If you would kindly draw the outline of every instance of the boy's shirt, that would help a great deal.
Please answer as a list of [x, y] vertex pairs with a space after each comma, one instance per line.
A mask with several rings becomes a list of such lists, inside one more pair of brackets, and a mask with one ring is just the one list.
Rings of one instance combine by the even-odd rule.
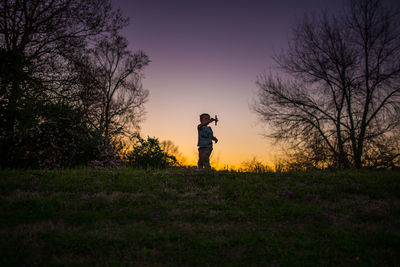
[[212, 147], [213, 133], [211, 127], [207, 126], [201, 126], [203, 127], [198, 127], [198, 146], [201, 147]]

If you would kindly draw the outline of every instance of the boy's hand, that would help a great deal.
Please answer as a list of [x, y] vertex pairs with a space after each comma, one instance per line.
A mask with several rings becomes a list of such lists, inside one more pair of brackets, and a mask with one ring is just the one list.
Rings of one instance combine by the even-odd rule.
[[215, 141], [216, 144], [218, 141], [218, 140], [215, 136], [213, 140]]

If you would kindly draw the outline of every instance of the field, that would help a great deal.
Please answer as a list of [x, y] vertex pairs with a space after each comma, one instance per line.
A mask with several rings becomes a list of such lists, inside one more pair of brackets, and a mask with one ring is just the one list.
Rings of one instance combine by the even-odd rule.
[[51, 171], [0, 171], [0, 266], [78, 265], [87, 266], [328, 266], [400, 266], [400, 171], [356, 171], [261, 173], [241, 173], [230, 171], [200, 172], [190, 168], [140, 171], [125, 169], [102, 170], [86, 169]]

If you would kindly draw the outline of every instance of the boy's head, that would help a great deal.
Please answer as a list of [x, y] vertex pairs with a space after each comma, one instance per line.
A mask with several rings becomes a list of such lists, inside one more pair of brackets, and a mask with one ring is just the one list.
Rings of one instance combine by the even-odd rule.
[[200, 115], [200, 122], [202, 123], [210, 120], [210, 115], [206, 113], [204, 113]]

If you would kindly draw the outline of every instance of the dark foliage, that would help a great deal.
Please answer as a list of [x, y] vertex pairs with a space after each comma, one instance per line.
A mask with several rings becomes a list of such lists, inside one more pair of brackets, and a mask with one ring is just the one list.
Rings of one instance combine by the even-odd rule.
[[[80, 0], [62, 1], [20, 0], [22, 1], [5, 0], [0, 3], [0, 168], [62, 168], [90, 164], [97, 166], [114, 165], [117, 161], [118, 150], [115, 145], [118, 134], [124, 133], [140, 119], [147, 93], [141, 86], [139, 71], [149, 63], [147, 55], [142, 52], [133, 54], [128, 50], [126, 41], [118, 32], [128, 23], [119, 10], [113, 10], [110, 0]], [[117, 63], [111, 62], [112, 68], [99, 72], [100, 58], [92, 57], [94, 47], [104, 47], [105, 43], [112, 47], [110, 54], [104, 53], [105, 58], [118, 55]], [[111, 95], [103, 95], [109, 85], [93, 80], [94, 75], [101, 81], [109, 80], [117, 84]], [[110, 36], [119, 41], [118, 46], [106, 42]], [[84, 59], [92, 58], [89, 64], [85, 64]], [[97, 71], [92, 73], [90, 67]]]
[[165, 168], [169, 166], [174, 166], [179, 165], [175, 157], [167, 153], [161, 149], [159, 141], [157, 138], [153, 138], [147, 137], [147, 141], [139, 136], [137, 141], [132, 150], [126, 155], [126, 159], [131, 166], [135, 168]]
[[2, 152], [0, 158], [0, 163], [2, 168], [51, 168], [70, 167], [87, 164], [98, 156], [98, 147], [103, 144], [103, 137], [88, 127], [86, 123], [82, 121], [82, 115], [80, 110], [64, 103], [60, 102], [54, 104], [48, 103], [40, 108], [38, 107], [30, 113], [26, 110], [24, 121], [18, 120], [22, 125], [14, 130], [14, 135], [10, 136], [2, 136], [0, 140], [0, 149]]

